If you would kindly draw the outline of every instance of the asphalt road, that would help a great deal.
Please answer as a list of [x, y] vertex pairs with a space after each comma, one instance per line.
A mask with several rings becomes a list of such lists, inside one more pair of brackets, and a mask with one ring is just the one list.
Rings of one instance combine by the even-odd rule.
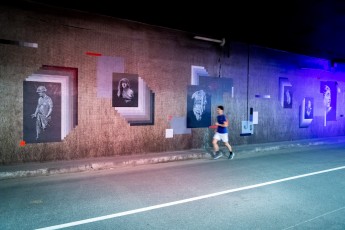
[[274, 151], [269, 154], [231, 160], [223, 159], [216, 160], [206, 159], [138, 166], [120, 169], [12, 179], [0, 182], [0, 229], [80, 229], [209, 229], [328, 229], [345, 229], [345, 144], [338, 144], [286, 149]]

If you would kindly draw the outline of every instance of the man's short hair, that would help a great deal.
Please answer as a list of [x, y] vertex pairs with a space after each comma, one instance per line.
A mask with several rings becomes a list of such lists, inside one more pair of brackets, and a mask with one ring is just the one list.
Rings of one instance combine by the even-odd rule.
[[218, 105], [220, 106], [216, 107], [222, 110], [224, 110], [224, 107], [222, 105]]

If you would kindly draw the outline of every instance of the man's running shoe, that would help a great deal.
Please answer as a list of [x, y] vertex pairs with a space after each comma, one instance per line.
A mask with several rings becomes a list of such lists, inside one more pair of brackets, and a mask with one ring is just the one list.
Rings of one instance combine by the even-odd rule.
[[232, 160], [235, 156], [235, 153], [231, 152], [230, 153], [230, 154], [228, 158], [228, 159]]
[[213, 159], [218, 159], [224, 155], [222, 153], [218, 151], [218, 154], [216, 155], [215, 156]]

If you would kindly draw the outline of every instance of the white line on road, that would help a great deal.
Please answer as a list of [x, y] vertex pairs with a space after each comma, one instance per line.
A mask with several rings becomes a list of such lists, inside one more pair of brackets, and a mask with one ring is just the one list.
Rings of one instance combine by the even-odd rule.
[[325, 170], [304, 174], [299, 175], [271, 181], [257, 184], [228, 190], [223, 191], [206, 195], [199, 196], [181, 200], [162, 204], [147, 207], [128, 211], [116, 213], [108, 215], [92, 218], [82, 220], [63, 224], [57, 225], [36, 229], [37, 230], [52, 230], [59, 229], [90, 223], [104, 220], [138, 213], [152, 210], [166, 207], [185, 203], [208, 198], [222, 195], [235, 192], [251, 189], [282, 182], [301, 178], [315, 175], [329, 172], [339, 170], [345, 169], [345, 166], [340, 166], [342, 167], [333, 168]]
[[321, 217], [323, 217], [330, 214], [337, 212], [343, 209], [345, 209], [345, 207], [341, 207], [341, 208], [336, 209], [325, 213], [315, 217], [299, 223], [284, 229], [283, 230], [291, 229], [306, 223], [309, 222], [310, 222]]

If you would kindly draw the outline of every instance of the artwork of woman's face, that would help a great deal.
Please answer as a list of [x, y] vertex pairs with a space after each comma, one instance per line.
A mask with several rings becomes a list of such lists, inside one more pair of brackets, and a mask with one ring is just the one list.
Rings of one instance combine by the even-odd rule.
[[126, 82], [122, 82], [122, 87], [125, 88], [127, 87], [127, 83]]
[[324, 92], [324, 104], [326, 108], [327, 106], [327, 108], [331, 106], [331, 91], [329, 87], [330, 86], [325, 85]]

